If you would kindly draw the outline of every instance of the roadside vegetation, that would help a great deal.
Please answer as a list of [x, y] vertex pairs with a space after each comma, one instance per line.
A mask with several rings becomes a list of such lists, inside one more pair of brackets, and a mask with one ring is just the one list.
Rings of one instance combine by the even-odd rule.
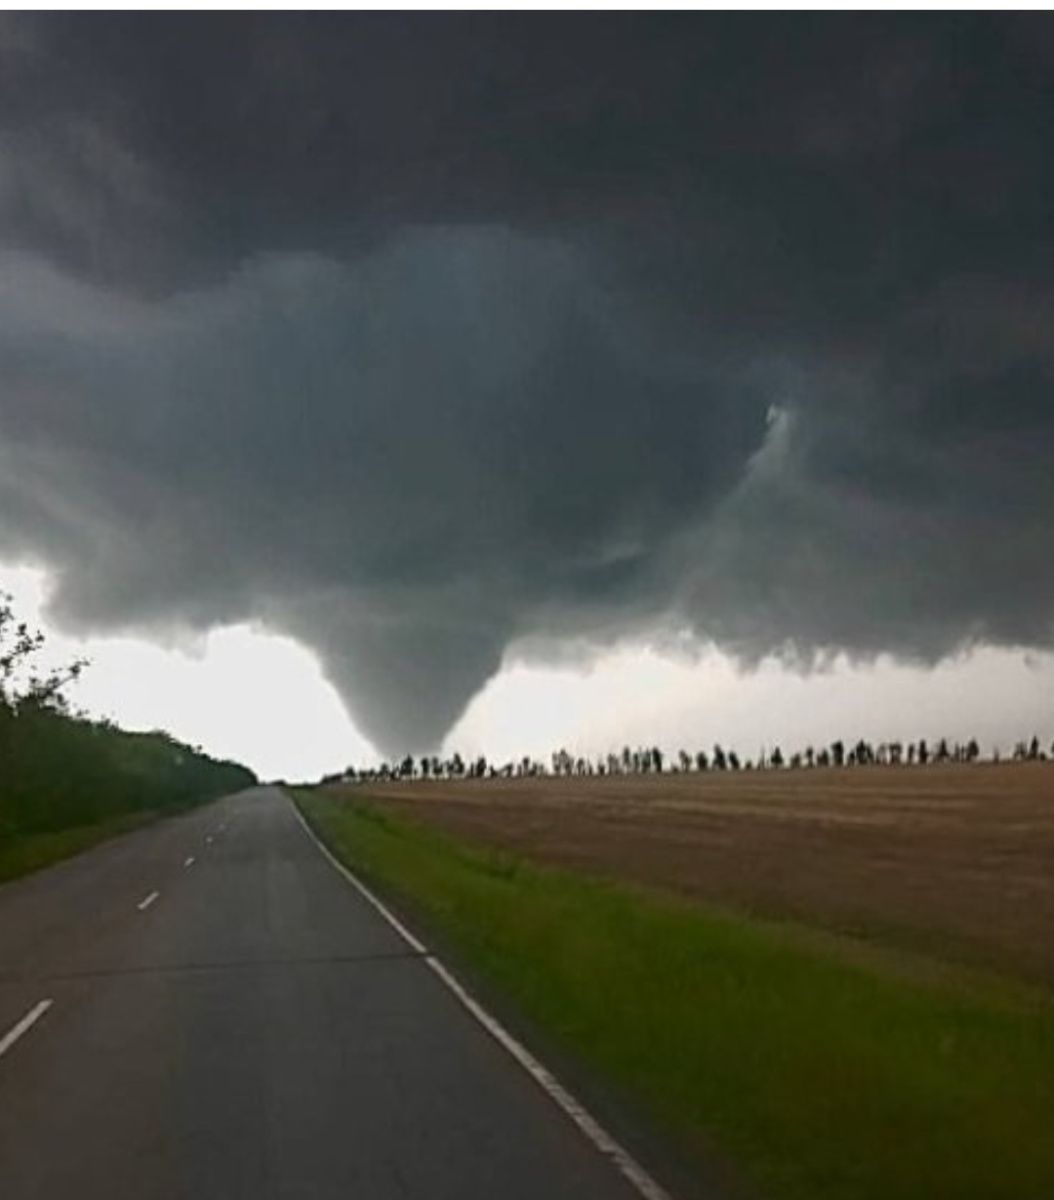
[[0, 882], [20, 877], [81, 852], [107, 839], [132, 830], [150, 822], [159, 814], [151, 809], [139, 811], [51, 832], [17, 834], [0, 838]]
[[1048, 1125], [1054, 1108], [1054, 1005], [1048, 993], [984, 975], [873, 954], [861, 958], [852, 941], [731, 913], [667, 894], [529, 863], [508, 852], [472, 847], [383, 809], [383, 802], [304, 789], [296, 797], [307, 818], [337, 855], [430, 928], [464, 963], [572, 1055], [662, 1123], [701, 1162], [715, 1155], [733, 1166], [749, 1192], [772, 1200], [1042, 1200], [1054, 1194], [1054, 1144]]
[[135, 733], [72, 713], [62, 692], [86, 664], [76, 662], [64, 670], [41, 673], [34, 668], [43, 649], [43, 638], [16, 620], [8, 598], [0, 594], [0, 881], [36, 869], [149, 819], [251, 785], [253, 774], [237, 764], [217, 761], [161, 732]]

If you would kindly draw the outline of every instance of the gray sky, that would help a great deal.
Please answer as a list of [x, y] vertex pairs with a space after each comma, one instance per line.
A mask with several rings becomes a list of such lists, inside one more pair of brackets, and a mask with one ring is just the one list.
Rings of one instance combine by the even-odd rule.
[[[478, 714], [516, 685], [526, 705], [545, 663], [590, 660], [629, 679], [613, 730], [657, 720], [631, 683], [651, 668], [626, 646], [709, 646], [745, 671], [778, 658], [787, 688], [756, 694], [774, 738], [804, 703], [823, 711], [832, 676], [807, 674], [820, 661], [854, 661], [861, 695], [905, 674], [940, 689], [949, 672], [922, 670], [976, 647], [970, 679], [1011, 708], [1033, 691], [1005, 665], [1054, 642], [1054, 427], [1051, 262], [1054, 27], [1049, 16], [767, 14], [5, 15], [0, 42], [0, 562], [39, 564], [53, 588], [47, 621], [72, 636], [179, 644], [212, 630], [257, 628], [296, 641], [335, 689], [360, 735], [387, 754], [438, 747], [452, 730], [497, 748], [507, 735]], [[548, 700], [522, 729], [545, 729]], [[525, 656], [538, 667], [529, 681], [512, 664]], [[1039, 694], [1033, 724], [1051, 718]]]

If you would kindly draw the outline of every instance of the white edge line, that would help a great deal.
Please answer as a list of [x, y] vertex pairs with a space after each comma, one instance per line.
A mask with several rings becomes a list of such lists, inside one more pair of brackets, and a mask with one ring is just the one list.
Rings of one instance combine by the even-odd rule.
[[329, 851], [311, 828], [294, 800], [287, 795], [294, 812], [305, 832], [331, 864], [380, 914], [413, 949], [423, 956], [426, 963], [476, 1021], [505, 1049], [547, 1095], [573, 1122], [590, 1143], [611, 1162], [645, 1200], [673, 1200], [670, 1195], [555, 1077], [550, 1071], [491, 1014], [483, 1007], [434, 954], [400, 922], [381, 900]]
[[290, 803], [297, 818], [307, 834], [330, 863], [380, 914], [417, 953], [427, 957], [430, 953], [426, 946], [412, 933], [399, 920], [375, 894], [353, 874], [344, 864], [339, 861], [316, 835], [293, 800], [289, 798]]
[[159, 898], [160, 893], [155, 891], [147, 895], [143, 900], [138, 903], [137, 907], [140, 911], [144, 911]]
[[43, 999], [36, 1004], [25, 1016], [0, 1039], [0, 1057], [4, 1054], [43, 1016], [52, 1005], [53, 1001], [49, 999]]

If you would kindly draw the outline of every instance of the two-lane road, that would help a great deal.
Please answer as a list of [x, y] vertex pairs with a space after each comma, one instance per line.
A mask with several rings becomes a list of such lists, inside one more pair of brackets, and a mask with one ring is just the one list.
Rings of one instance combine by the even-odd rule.
[[473, 1200], [625, 1200], [638, 1194], [465, 1010], [421, 959], [330, 865], [301, 826], [286, 796], [259, 788], [121, 839], [23, 881], [0, 887], [0, 1040], [47, 999], [53, 1003], [0, 1054], [0, 1194], [4, 1200], [122, 1200], [294, 1198]]

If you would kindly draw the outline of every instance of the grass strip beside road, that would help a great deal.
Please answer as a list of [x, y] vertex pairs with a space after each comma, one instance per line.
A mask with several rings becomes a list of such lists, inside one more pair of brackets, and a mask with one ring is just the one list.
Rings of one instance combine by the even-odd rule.
[[333, 852], [370, 882], [420, 915], [485, 979], [580, 1061], [640, 1104], [690, 1151], [702, 1156], [716, 1149], [762, 1197], [783, 1200], [1045, 1200], [1054, 1194], [1054, 998], [993, 980], [916, 979], [838, 954], [834, 938], [811, 943], [791, 928], [733, 915], [669, 896], [528, 863], [510, 855], [466, 845], [370, 804], [303, 790], [296, 795], [302, 811]]
[[15, 835], [0, 839], [0, 882], [14, 879], [49, 866], [83, 851], [103, 841], [138, 828], [156, 819], [158, 814], [147, 810], [119, 815], [102, 821], [53, 832]]

